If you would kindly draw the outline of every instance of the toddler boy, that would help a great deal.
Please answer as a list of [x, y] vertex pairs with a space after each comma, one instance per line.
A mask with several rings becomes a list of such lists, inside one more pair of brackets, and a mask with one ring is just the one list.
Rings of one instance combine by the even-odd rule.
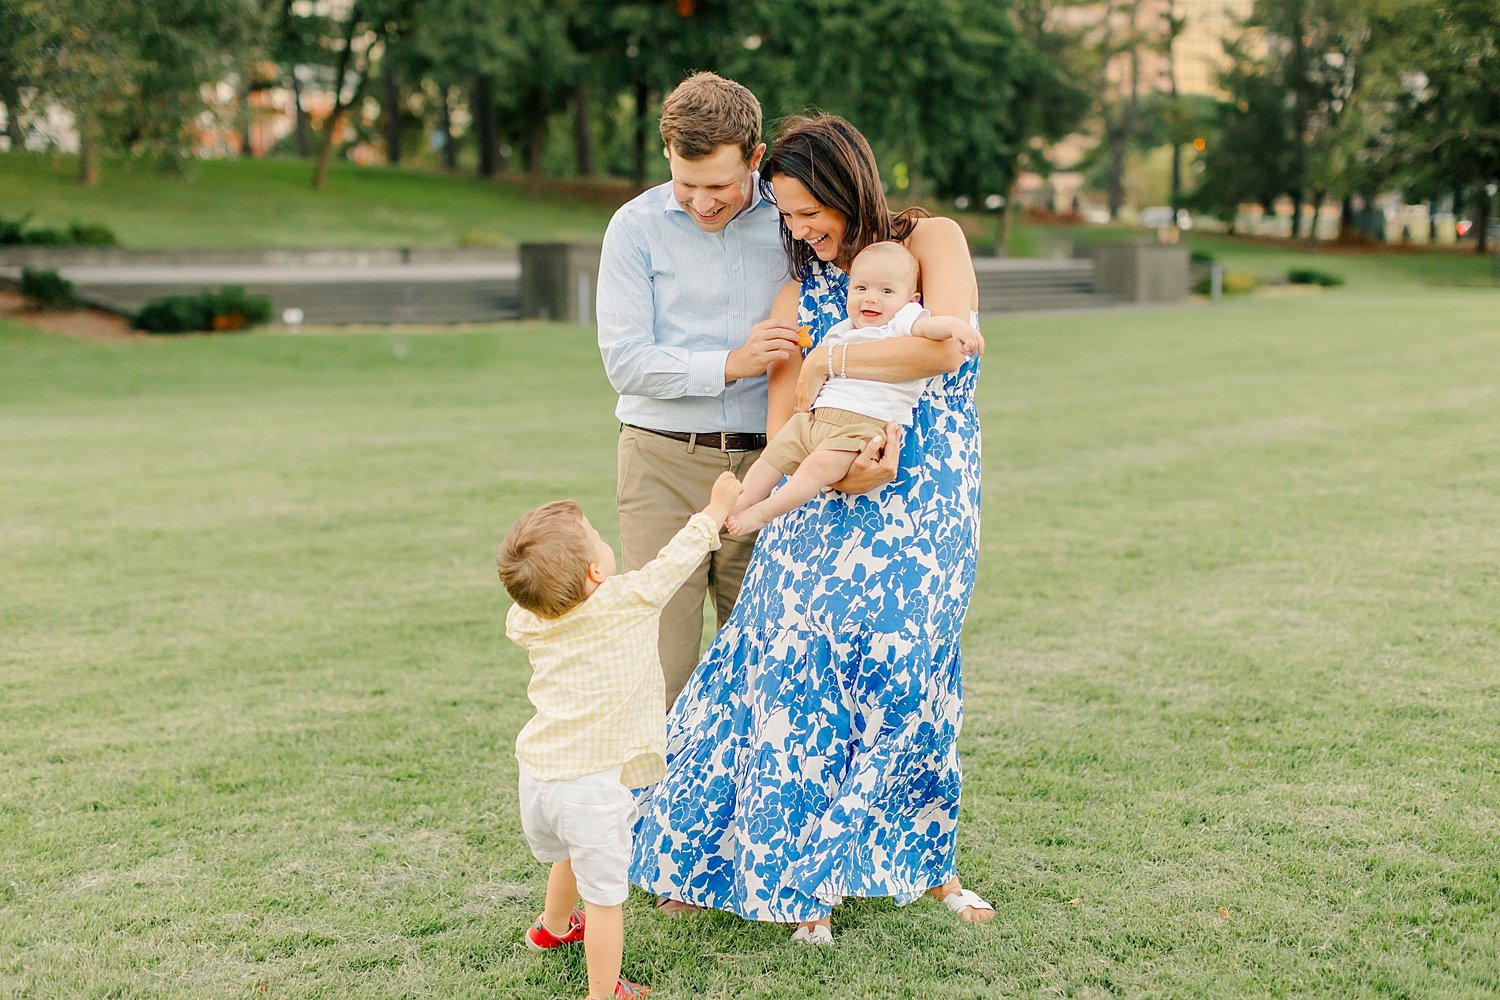
[[[634, 572], [615, 575], [615, 555], [572, 500], [549, 503], [522, 516], [508, 531], [497, 555], [498, 574], [515, 603], [507, 614], [507, 635], [528, 652], [533, 670], [527, 694], [536, 712], [516, 737], [522, 826], [535, 857], [551, 864], [544, 911], [525, 933], [525, 944], [538, 951], [583, 941], [592, 999], [643, 997], [650, 990], [619, 978], [623, 947], [623, 915], [634, 812], [633, 789], [656, 783], [665, 772], [665, 685], [658, 650], [658, 626], [662, 608], [719, 542], [719, 530], [743, 488], [732, 472], [724, 472], [713, 486], [708, 506], [691, 517], [653, 560]], [[574, 905], [582, 897], [584, 913]]]

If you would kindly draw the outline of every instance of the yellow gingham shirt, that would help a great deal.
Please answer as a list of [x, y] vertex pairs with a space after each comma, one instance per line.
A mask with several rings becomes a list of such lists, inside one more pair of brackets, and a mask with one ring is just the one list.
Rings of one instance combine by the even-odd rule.
[[665, 772], [665, 685], [659, 654], [659, 621], [662, 609], [710, 551], [720, 548], [719, 532], [711, 516], [695, 514], [653, 560], [638, 570], [609, 577], [583, 602], [556, 619], [544, 619], [514, 604], [507, 615], [507, 635], [529, 653], [533, 673], [527, 694], [537, 712], [516, 737], [518, 763], [536, 780], [566, 780], [621, 765], [621, 783], [632, 789], [658, 782]]

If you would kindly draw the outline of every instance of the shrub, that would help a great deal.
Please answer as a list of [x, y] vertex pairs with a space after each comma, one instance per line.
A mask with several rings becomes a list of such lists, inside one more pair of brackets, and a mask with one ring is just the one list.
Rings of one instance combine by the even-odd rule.
[[71, 245], [108, 246], [118, 245], [118, 241], [112, 230], [101, 224], [73, 222], [64, 228], [38, 227], [28, 228], [29, 214], [15, 218], [0, 216], [0, 245], [39, 245], [48, 246]]
[[[1261, 285], [1259, 277], [1254, 272], [1232, 271], [1226, 270], [1223, 275], [1222, 292], [1226, 294], [1238, 294], [1250, 292]], [[1210, 295], [1212, 290], [1212, 274], [1204, 274], [1194, 284], [1192, 290], [1195, 295]]]
[[1325, 287], [1336, 287], [1344, 284], [1344, 277], [1310, 268], [1291, 269], [1286, 277], [1291, 284], [1310, 284]]
[[23, 268], [20, 286], [21, 294], [34, 308], [53, 310], [69, 309], [81, 305], [73, 284], [53, 270]]
[[26, 229], [22, 235], [22, 242], [29, 245], [52, 246], [65, 245], [70, 242], [69, 234], [66, 230], [51, 228]]
[[8, 246], [21, 244], [24, 240], [24, 228], [29, 216], [23, 216], [19, 218], [0, 216], [0, 245]]
[[1201, 249], [1193, 249], [1190, 253], [1190, 263], [1210, 264], [1216, 261], [1217, 257], [1212, 252]]
[[271, 302], [268, 296], [248, 294], [243, 286], [227, 286], [217, 290], [206, 290], [196, 294], [168, 296], [151, 301], [132, 319], [134, 328], [150, 332], [167, 334], [204, 331], [237, 331], [267, 321], [271, 314]]
[[93, 223], [82, 223], [75, 221], [68, 226], [69, 241], [76, 245], [99, 246], [118, 246], [118, 239], [112, 230], [103, 224]]

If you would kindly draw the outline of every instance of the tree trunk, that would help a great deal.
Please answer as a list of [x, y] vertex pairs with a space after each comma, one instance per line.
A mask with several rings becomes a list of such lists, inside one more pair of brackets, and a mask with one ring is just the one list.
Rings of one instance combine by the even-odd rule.
[[343, 99], [349, 70], [354, 58], [352, 42], [361, 18], [360, 4], [356, 2], [348, 14], [344, 37], [334, 78], [335, 105], [327, 120], [315, 167], [312, 186], [317, 191], [326, 187], [333, 149], [338, 141], [347, 111], [358, 102], [363, 91], [369, 65], [368, 60], [374, 53], [367, 53], [364, 70], [358, 71], [357, 82], [354, 92], [347, 102]]
[[1017, 210], [1016, 192], [1018, 187], [1018, 180], [1013, 179], [1007, 187], [1005, 194], [1005, 204], [999, 209], [996, 227], [996, 245], [995, 249], [996, 257], [1009, 257], [1008, 242], [1014, 223]]
[[527, 153], [527, 172], [534, 177], [539, 176], [542, 172], [547, 134], [547, 117], [541, 108], [536, 108], [530, 126]]
[[1299, 4], [1292, 32], [1292, 69], [1293, 85], [1289, 90], [1289, 96], [1293, 104], [1293, 151], [1291, 183], [1294, 190], [1289, 192], [1293, 200], [1291, 239], [1298, 239], [1301, 233], [1301, 211], [1306, 185], [1309, 136], [1309, 112], [1306, 89], [1309, 73], [1309, 53], [1303, 40], [1305, 35], [1304, 22], [1305, 9]]
[[1177, 133], [1182, 115], [1175, 60], [1175, 44], [1180, 22], [1175, 18], [1175, 0], [1168, 0], [1166, 15], [1169, 27], [1166, 43], [1166, 57], [1172, 113], [1170, 124], [1173, 130], [1172, 141], [1171, 183], [1169, 203], [1173, 210], [1175, 223], [1177, 210], [1181, 208], [1182, 192], [1182, 146]]
[[452, 172], [457, 169], [457, 163], [452, 124], [451, 97], [450, 87], [444, 86], [441, 88], [442, 104], [440, 119], [440, 135], [442, 139], [442, 162], [445, 170]]
[[0, 100], [4, 103], [6, 111], [6, 134], [10, 142], [10, 150], [16, 151], [24, 148], [25, 134], [21, 124], [21, 101], [19, 95], [19, 88], [8, 83], [3, 94], [0, 94]]
[[294, 129], [295, 147], [297, 158], [306, 159], [311, 156], [311, 143], [309, 121], [302, 99], [301, 83], [296, 74], [294, 66], [291, 76], [291, 85], [294, 102]]
[[1489, 248], [1488, 235], [1491, 201], [1489, 194], [1481, 184], [1476, 193], [1476, 199], [1478, 210], [1476, 224], [1478, 228], [1476, 243], [1476, 253], [1482, 256], [1488, 253]]
[[485, 178], [494, 177], [499, 169], [499, 146], [492, 99], [492, 77], [487, 73], [481, 73], [475, 79], [472, 91], [472, 113], [478, 150], [478, 175]]
[[583, 178], [592, 178], [596, 171], [592, 134], [590, 107], [590, 86], [586, 77], [580, 77], [575, 84], [573, 97], [574, 103], [574, 135], [577, 173]]
[[79, 155], [80, 171], [80, 181], [84, 186], [95, 187], [99, 185], [101, 178], [99, 159], [99, 143], [96, 137], [86, 135], [81, 138]]
[[635, 107], [634, 161], [632, 178], [634, 186], [638, 189], [643, 189], [646, 185], [646, 161], [645, 156], [647, 123], [649, 116], [649, 86], [644, 82], [637, 82], [634, 89]]
[[1321, 208], [1326, 194], [1324, 190], [1314, 190], [1312, 194], [1312, 218], [1308, 225], [1307, 242], [1312, 244], [1317, 242], [1317, 230]]
[[239, 120], [241, 149], [239, 153], [240, 157], [253, 159], [255, 155], [253, 147], [253, 110], [251, 104], [251, 91], [247, 88], [240, 96]]
[[1361, 242], [1354, 214], [1353, 197], [1352, 193], [1344, 195], [1340, 204], [1340, 222], [1337, 243], [1346, 244]]
[[402, 153], [401, 130], [401, 100], [400, 87], [395, 63], [388, 45], [382, 63], [384, 128], [387, 164], [399, 165]]

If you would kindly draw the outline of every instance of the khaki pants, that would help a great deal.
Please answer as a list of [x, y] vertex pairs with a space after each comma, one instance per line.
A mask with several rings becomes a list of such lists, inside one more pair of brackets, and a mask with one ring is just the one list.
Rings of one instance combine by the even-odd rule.
[[[617, 509], [622, 539], [623, 570], [635, 570], [653, 558], [689, 518], [707, 504], [713, 483], [723, 471], [732, 471], [742, 479], [761, 451], [728, 452], [700, 443], [693, 446], [630, 427], [621, 427], [618, 450]], [[696, 666], [702, 651], [705, 597], [711, 593], [719, 628], [725, 623], [738, 595], [756, 536], [737, 538], [723, 534], [721, 548], [709, 554], [663, 610], [660, 631], [660, 651], [669, 710]]]

